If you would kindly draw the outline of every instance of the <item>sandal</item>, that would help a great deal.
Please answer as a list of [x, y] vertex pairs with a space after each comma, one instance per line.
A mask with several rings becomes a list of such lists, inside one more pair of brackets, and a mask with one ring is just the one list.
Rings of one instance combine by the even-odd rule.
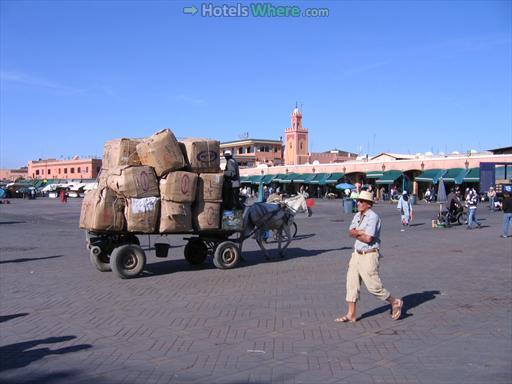
[[391, 316], [393, 320], [397, 320], [401, 317], [401, 313], [403, 305], [403, 301], [400, 299], [396, 299], [396, 300], [392, 306], [392, 316]]
[[334, 320], [337, 323], [355, 323], [356, 321], [356, 319], [350, 319], [348, 316], [344, 315], [346, 316], [339, 317]]

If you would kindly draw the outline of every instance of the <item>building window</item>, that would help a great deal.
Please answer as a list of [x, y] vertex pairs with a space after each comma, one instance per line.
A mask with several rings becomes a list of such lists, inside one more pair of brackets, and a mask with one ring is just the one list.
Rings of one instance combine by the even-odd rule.
[[58, 174], [61, 174], [61, 168], [58, 168]]
[[39, 170], [36, 170], [36, 175], [39, 175]]
[[254, 146], [252, 145], [251, 144], [248, 148], [248, 153], [254, 153]]
[[70, 170], [70, 174], [74, 174], [75, 172], [74, 171], [74, 167], [71, 167]]
[[88, 165], [86, 168], [86, 173], [90, 172], [88, 170]]
[[51, 169], [48, 169], [47, 172], [48, 175], [52, 174], [51, 173]]
[[77, 173], [81, 173], [81, 167], [77, 167]]
[[67, 174], [67, 168], [64, 168], [64, 174]]
[[300, 146], [300, 150], [304, 149], [303, 148], [303, 144], [301, 141]]

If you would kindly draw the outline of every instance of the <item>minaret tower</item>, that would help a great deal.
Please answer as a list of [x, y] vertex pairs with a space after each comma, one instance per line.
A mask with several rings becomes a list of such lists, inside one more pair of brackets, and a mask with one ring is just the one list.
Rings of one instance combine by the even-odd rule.
[[297, 104], [291, 115], [291, 127], [285, 130], [285, 165], [294, 165], [305, 164], [308, 159], [308, 130], [302, 127], [302, 113]]

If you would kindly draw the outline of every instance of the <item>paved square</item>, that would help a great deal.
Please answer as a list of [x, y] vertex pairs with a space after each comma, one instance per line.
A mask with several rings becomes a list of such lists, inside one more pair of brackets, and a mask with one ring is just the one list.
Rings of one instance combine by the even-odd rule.
[[[377, 205], [376, 210], [383, 219], [383, 255], [381, 273], [385, 288], [405, 300], [405, 310], [401, 321], [391, 321], [388, 307], [363, 290], [358, 323], [337, 325], [332, 319], [345, 311], [345, 274], [352, 244], [346, 233], [352, 216], [343, 214], [340, 201], [317, 201], [312, 218], [297, 217], [299, 232], [285, 259], [267, 263], [252, 238], [244, 244], [245, 263], [233, 270], [217, 270], [210, 262], [198, 268], [191, 266], [183, 259], [183, 236], [168, 236], [172, 246], [169, 259], [155, 259], [153, 251], [148, 252], [148, 264], [142, 277], [130, 280], [121, 280], [108, 273], [97, 272], [90, 262], [83, 232], [77, 228], [81, 200], [69, 200], [68, 205], [56, 200], [39, 199], [35, 201], [12, 200], [12, 205], [0, 205], [0, 382], [5, 383], [409, 383], [510, 383], [512, 379], [512, 239], [499, 239], [502, 213], [491, 213], [482, 206], [476, 214], [483, 219], [484, 229], [469, 231], [463, 227], [435, 230], [429, 225], [436, 212], [436, 205], [416, 205], [414, 225], [402, 231], [398, 212], [392, 204]], [[148, 236], [140, 236], [141, 244], [148, 245]]]

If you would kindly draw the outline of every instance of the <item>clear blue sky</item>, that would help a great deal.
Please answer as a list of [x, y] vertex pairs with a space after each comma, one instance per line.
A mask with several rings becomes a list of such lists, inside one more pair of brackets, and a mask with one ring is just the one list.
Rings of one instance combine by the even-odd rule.
[[104, 141], [115, 137], [144, 137], [164, 127], [170, 127], [177, 136], [212, 137], [224, 141], [236, 140], [245, 131], [253, 138], [279, 139], [289, 125], [289, 116], [296, 102], [303, 103], [304, 125], [310, 131], [310, 151], [322, 151], [336, 148], [357, 152], [408, 152], [481, 150], [512, 144], [512, 9], [510, 1], [436, 1], [276, 2], [272, 4], [330, 8], [330, 16], [325, 18], [207, 18], [182, 13], [183, 6], [200, 6], [201, 2], [143, 1], [4, 1], [0, 2], [1, 19], [0, 168], [24, 166], [28, 160], [43, 157], [101, 154]]

